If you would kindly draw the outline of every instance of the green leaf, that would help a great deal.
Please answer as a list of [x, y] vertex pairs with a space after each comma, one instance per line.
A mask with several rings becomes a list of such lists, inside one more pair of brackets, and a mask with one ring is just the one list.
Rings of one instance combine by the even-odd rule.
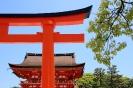
[[[86, 44], [86, 47], [91, 49], [94, 54], [94, 60], [95, 60], [100, 63], [102, 63], [108, 66], [111, 64], [110, 61], [111, 60], [117, 55], [117, 53], [125, 48], [126, 48], [127, 44], [126, 45], [126, 39], [123, 39], [125, 42], [120, 42], [118, 38], [124, 35], [131, 38], [133, 41], [133, 14], [133, 5], [131, 5], [131, 3], [127, 1], [129, 3], [124, 3], [120, 0], [101, 0], [101, 3], [97, 13], [96, 14], [96, 18], [95, 16], [94, 20], [89, 21], [88, 33], [93, 33], [95, 36], [90, 39]], [[128, 5], [126, 4], [130, 4], [130, 8]], [[117, 41], [116, 39], [117, 36]]]

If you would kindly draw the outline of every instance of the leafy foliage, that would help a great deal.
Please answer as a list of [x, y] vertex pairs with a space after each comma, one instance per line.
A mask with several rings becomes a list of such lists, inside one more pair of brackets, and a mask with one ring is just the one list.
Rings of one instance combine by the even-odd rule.
[[104, 73], [105, 69], [100, 68], [96, 68], [94, 71], [93, 75], [95, 75], [95, 78], [93, 79], [95, 84], [93, 86], [97, 88], [100, 87], [101, 87], [106, 84], [103, 83], [105, 83], [104, 80], [105, 82], [104, 77], [105, 71]]
[[122, 81], [121, 77], [123, 76], [118, 74], [119, 71], [117, 71], [117, 66], [116, 65], [112, 65], [112, 67], [109, 67], [107, 72], [110, 78], [108, 82], [108, 83], [111, 87], [112, 88], [116, 88], [120, 86], [121, 86], [122, 82]]
[[115, 37], [121, 37], [119, 36], [125, 35], [129, 37], [133, 40], [133, 32], [132, 28], [133, 24], [133, 2], [126, 2], [126, 0], [101, 0], [101, 4], [100, 5], [99, 10], [96, 14], [96, 15], [95, 19], [89, 22], [88, 34], [89, 33], [94, 33], [95, 35], [95, 37], [90, 40], [86, 45], [86, 47], [92, 49], [95, 55], [94, 58], [96, 60], [100, 63], [102, 63], [108, 66], [110, 66], [110, 60], [113, 59], [114, 56], [118, 54], [117, 53], [123, 49], [127, 46], [126, 41], [120, 42], [122, 41], [116, 41]]
[[94, 83], [93, 79], [96, 77], [91, 73], [88, 73], [84, 74], [84, 76], [76, 81], [77, 83], [78, 81], [78, 86], [79, 86], [92, 87], [92, 83], [93, 85]]
[[117, 73], [120, 71], [117, 71], [117, 66], [115, 65], [111, 65], [113, 66], [108, 67], [107, 72], [105, 72], [105, 69], [100, 68], [96, 68], [94, 71], [94, 73], [85, 73], [81, 78], [76, 80], [76, 82], [78, 86], [77, 88], [133, 88], [133, 80], [132, 78], [124, 77], [121, 75]]

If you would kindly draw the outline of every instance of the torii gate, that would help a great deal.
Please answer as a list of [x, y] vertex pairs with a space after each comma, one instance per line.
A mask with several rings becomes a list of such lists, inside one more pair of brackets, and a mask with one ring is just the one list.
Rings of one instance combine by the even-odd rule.
[[[93, 6], [89, 6], [87, 7], [82, 9], [70, 11], [53, 13], [49, 13], [33, 14], [0, 14], [0, 43], [10, 43], [8, 44], [15, 43], [42, 43], [42, 79], [41, 88], [55, 88], [55, 83], [54, 78], [55, 74], [54, 59], [54, 43], [64, 42], [65, 43], [70, 43], [84, 42], [84, 34], [61, 34], [58, 32], [54, 33], [54, 27], [57, 26], [70, 25], [83, 24], [84, 19], [89, 17], [92, 7]], [[43, 32], [37, 32], [37, 34], [8, 34], [8, 27], [11, 26], [42, 26]]]

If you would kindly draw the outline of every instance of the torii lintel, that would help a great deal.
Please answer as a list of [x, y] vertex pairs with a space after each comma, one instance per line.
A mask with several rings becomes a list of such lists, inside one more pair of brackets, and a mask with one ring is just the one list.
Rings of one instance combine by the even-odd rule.
[[71, 25], [82, 24], [84, 19], [89, 18], [92, 6], [88, 6], [88, 7], [76, 10], [68, 11], [61, 12], [51, 13], [46, 13], [30, 14], [0, 14], [0, 24], [2, 23], [3, 25], [3, 23], [8, 25], [11, 26], [41, 26], [43, 21], [47, 20], [51, 20], [55, 22], [55, 25], [59, 26], [66, 25]]

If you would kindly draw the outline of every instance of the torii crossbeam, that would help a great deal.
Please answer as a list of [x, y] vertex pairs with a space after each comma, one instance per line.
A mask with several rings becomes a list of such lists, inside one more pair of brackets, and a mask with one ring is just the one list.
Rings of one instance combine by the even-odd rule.
[[[63, 12], [51, 13], [32, 14], [0, 14], [0, 43], [10, 43], [8, 44], [15, 43], [42, 43], [42, 79], [41, 88], [55, 88], [55, 83], [54, 78], [55, 74], [54, 59], [54, 43], [60, 43], [58, 42], [65, 43], [76, 43], [80, 42], [83, 43], [84, 41], [84, 34], [60, 34], [59, 32], [55, 32], [54, 34], [54, 30], [55, 26], [71, 25], [82, 24], [85, 18], [89, 18], [90, 13], [92, 8], [92, 6], [90, 6], [85, 8], [77, 10]], [[43, 32], [38, 32], [35, 34], [8, 34], [8, 27], [10, 26], [41, 26], [43, 30]]]

